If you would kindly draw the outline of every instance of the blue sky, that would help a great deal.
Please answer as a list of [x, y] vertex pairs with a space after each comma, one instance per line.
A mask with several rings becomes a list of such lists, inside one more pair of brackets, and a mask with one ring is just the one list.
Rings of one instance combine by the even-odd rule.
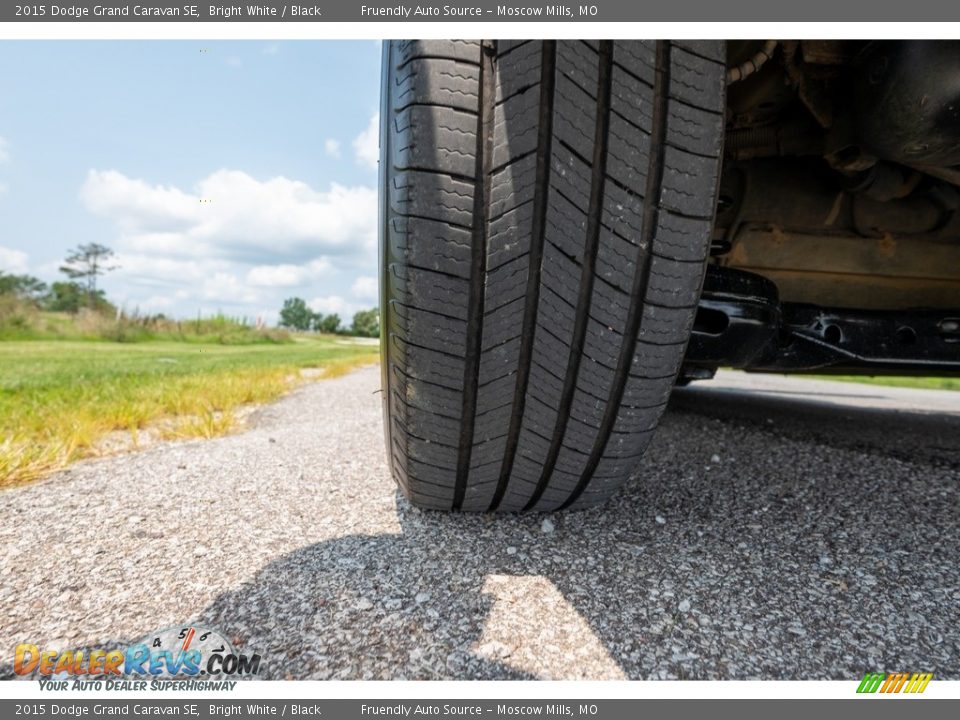
[[274, 321], [283, 298], [298, 294], [320, 312], [339, 312], [344, 319], [376, 302], [376, 114], [378, 109], [380, 46], [375, 41], [321, 41], [104, 41], [0, 42], [0, 187], [0, 271], [31, 273], [48, 282], [58, 279], [57, 267], [69, 248], [92, 240], [114, 247], [120, 268], [101, 281], [109, 296], [127, 309], [187, 317], [219, 311]]

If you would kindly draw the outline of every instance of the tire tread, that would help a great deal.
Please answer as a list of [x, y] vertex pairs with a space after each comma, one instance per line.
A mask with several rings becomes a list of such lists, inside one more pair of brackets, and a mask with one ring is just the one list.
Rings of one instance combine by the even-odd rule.
[[472, 511], [553, 510], [605, 502], [633, 473], [665, 407], [689, 338], [708, 255], [723, 132], [725, 46], [720, 41], [430, 41], [385, 42], [383, 170], [383, 342], [388, 446], [394, 477], [410, 500], [423, 507]]

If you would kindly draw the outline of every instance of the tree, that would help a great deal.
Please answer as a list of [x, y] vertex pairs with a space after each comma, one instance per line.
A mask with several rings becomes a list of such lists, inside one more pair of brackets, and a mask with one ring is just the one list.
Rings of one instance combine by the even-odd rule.
[[98, 290], [91, 296], [83, 285], [75, 282], [56, 282], [51, 285], [49, 293], [43, 298], [43, 304], [48, 310], [56, 312], [78, 313], [80, 309], [85, 307], [103, 314], [112, 314], [117, 310], [106, 298], [103, 290]]
[[72, 282], [56, 282], [52, 284], [51, 289], [46, 301], [47, 309], [57, 312], [77, 313], [83, 304], [84, 289], [78, 283]]
[[114, 255], [113, 250], [106, 246], [96, 243], [88, 243], [77, 246], [65, 259], [65, 264], [58, 268], [72, 281], [80, 281], [85, 287], [89, 307], [93, 308], [98, 294], [97, 285], [97, 278], [117, 268], [107, 264]]
[[314, 329], [322, 333], [331, 334], [335, 334], [340, 331], [340, 325], [341, 321], [340, 316], [334, 313], [326, 316], [320, 315], [317, 316], [317, 320], [314, 324]]
[[286, 299], [280, 312], [280, 326], [301, 331], [306, 331], [310, 329], [314, 319], [314, 314], [303, 299], [298, 297], [295, 297]]
[[365, 337], [379, 337], [380, 333], [379, 310], [376, 308], [368, 310], [358, 311], [353, 318], [351, 330], [354, 335]]
[[35, 302], [39, 301], [47, 289], [47, 285], [33, 276], [8, 274], [0, 270], [0, 295], [13, 295], [20, 299]]

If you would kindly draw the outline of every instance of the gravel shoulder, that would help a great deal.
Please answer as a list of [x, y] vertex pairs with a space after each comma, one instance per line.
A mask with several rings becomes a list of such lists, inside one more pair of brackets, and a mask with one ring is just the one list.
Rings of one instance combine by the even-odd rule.
[[[216, 440], [160, 444], [143, 452], [79, 463], [37, 484], [0, 492], [0, 648], [23, 642], [66, 649], [133, 641], [152, 630], [192, 620], [223, 631], [247, 652], [261, 652], [264, 677], [295, 679], [631, 678], [852, 679], [869, 670], [928, 670], [940, 679], [960, 679], [960, 394], [721, 373], [716, 381], [678, 391], [635, 480], [605, 508], [566, 514], [492, 517], [419, 512], [398, 496], [384, 459], [378, 368], [367, 368], [338, 379], [310, 384], [254, 414], [248, 431]], [[0, 677], [11, 673], [9, 658], [0, 658]]]

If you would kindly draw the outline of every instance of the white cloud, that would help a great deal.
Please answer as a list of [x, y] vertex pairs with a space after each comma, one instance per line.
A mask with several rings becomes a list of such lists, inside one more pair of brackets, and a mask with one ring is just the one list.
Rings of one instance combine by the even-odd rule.
[[302, 280], [302, 269], [294, 265], [262, 265], [251, 268], [248, 272], [246, 278], [248, 284], [263, 287], [293, 287], [300, 284]]
[[376, 169], [378, 165], [379, 155], [379, 113], [372, 116], [366, 129], [362, 132], [354, 139], [353, 144], [356, 158], [358, 162], [371, 168]]
[[116, 243], [122, 248], [150, 254], [221, 257], [261, 264], [279, 264], [278, 260], [292, 263], [305, 262], [321, 253], [371, 257], [376, 244], [377, 193], [374, 188], [363, 186], [347, 187], [333, 183], [327, 191], [315, 190], [302, 182], [278, 176], [262, 182], [238, 170], [218, 170], [199, 182], [191, 192], [130, 178], [114, 170], [91, 170], [82, 188], [80, 197], [90, 211], [113, 220], [122, 235]]
[[329, 138], [325, 140], [324, 147], [327, 154], [333, 157], [339, 158], [341, 154], [340, 149], [340, 143], [337, 139]]
[[81, 190], [81, 199], [90, 211], [114, 219], [122, 231], [142, 233], [155, 229], [167, 231], [185, 229], [200, 222], [203, 215], [199, 197], [184, 192], [177, 188], [159, 185], [153, 186], [141, 180], [131, 179], [116, 171], [99, 171], [91, 170]]
[[203, 283], [202, 295], [204, 299], [230, 305], [241, 303], [246, 304], [257, 303], [260, 299], [259, 293], [240, 281], [233, 273], [225, 272], [216, 272]]
[[[370, 277], [375, 264], [377, 240], [377, 193], [373, 187], [332, 185], [322, 190], [283, 176], [260, 180], [240, 171], [221, 169], [188, 186], [165, 185], [131, 177], [115, 170], [90, 170], [79, 195], [87, 210], [110, 221], [116, 231], [102, 241], [116, 249], [119, 268], [103, 281], [110, 297], [125, 307], [189, 318], [218, 311], [250, 317], [263, 316], [273, 323], [285, 297], [323, 295], [315, 301], [320, 312], [336, 312], [348, 320], [356, 310], [371, 306], [368, 300], [355, 306], [356, 294], [350, 287], [357, 275]], [[56, 266], [50, 267], [48, 275], [56, 276]], [[364, 282], [356, 288], [368, 293]]]
[[0, 183], [0, 196], [8, 191], [8, 185], [4, 183]]
[[0, 246], [0, 271], [15, 274], [19, 274], [27, 272], [28, 268], [28, 255], [24, 252], [17, 250]]
[[141, 232], [135, 231], [131, 234], [123, 233], [123, 222], [118, 222], [118, 228], [122, 230], [119, 242], [127, 251], [149, 255], [164, 255], [168, 257], [184, 257], [212, 255], [216, 253], [216, 248], [208, 243], [200, 243], [185, 232]]
[[171, 307], [174, 303], [174, 298], [166, 295], [155, 295], [147, 298], [140, 303], [138, 307], [141, 311], [150, 312], [157, 312]]
[[274, 55], [279, 54], [280, 50], [280, 46], [276, 43], [272, 43], [265, 45], [262, 51], [264, 55]]
[[301, 285], [322, 275], [330, 269], [330, 262], [325, 258], [319, 258], [305, 265], [282, 264], [278, 265], [260, 265], [253, 267], [247, 272], [246, 279], [248, 284], [260, 287], [293, 287]]
[[160, 253], [154, 255], [148, 254], [121, 252], [114, 258], [117, 269], [114, 274], [123, 278], [135, 281], [139, 284], [152, 285], [161, 285], [186, 283], [195, 284], [204, 280], [207, 275], [219, 268], [225, 267], [225, 263], [205, 263], [203, 267], [199, 261], [165, 257]]
[[352, 294], [357, 298], [361, 300], [377, 301], [379, 294], [379, 285], [377, 277], [367, 276], [359, 276], [353, 283], [351, 289]]
[[344, 317], [351, 306], [342, 297], [335, 295], [315, 298], [307, 303], [313, 311], [325, 314], [337, 313]]
[[[121, 307], [127, 313], [139, 312], [139, 314], [165, 312], [176, 309], [179, 302], [193, 298], [193, 294], [186, 290], [180, 290], [172, 292], [167, 292], [162, 289], [158, 293], [150, 295], [144, 293], [136, 293], [132, 295], [128, 292], [111, 292], [111, 299]], [[196, 310], [193, 310], [192, 317], [196, 317]]]
[[225, 59], [226, 64], [231, 67], [242, 67], [243, 64], [242, 59], [236, 56], [230, 56]]

